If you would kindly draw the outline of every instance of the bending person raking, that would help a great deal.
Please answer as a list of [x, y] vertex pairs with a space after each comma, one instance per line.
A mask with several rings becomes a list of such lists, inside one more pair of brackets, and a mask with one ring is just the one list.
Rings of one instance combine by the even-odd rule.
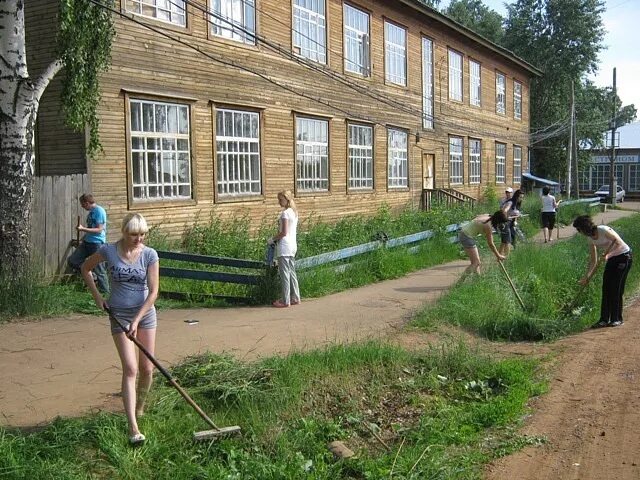
[[590, 245], [590, 259], [586, 275], [578, 281], [582, 286], [587, 284], [597, 268], [598, 264], [598, 248], [605, 250], [604, 257], [606, 263], [603, 277], [600, 319], [591, 328], [599, 328], [609, 326], [619, 326], [623, 324], [623, 296], [627, 276], [632, 264], [632, 256], [631, 249], [611, 227], [604, 225], [595, 225], [589, 215], [577, 216], [573, 223], [574, 228], [589, 239]]

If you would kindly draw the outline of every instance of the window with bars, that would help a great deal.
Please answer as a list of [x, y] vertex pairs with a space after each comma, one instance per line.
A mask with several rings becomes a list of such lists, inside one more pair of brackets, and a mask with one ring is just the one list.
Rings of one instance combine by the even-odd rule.
[[463, 184], [463, 139], [459, 137], [449, 137], [449, 161], [450, 183], [458, 185]]
[[481, 183], [481, 141], [476, 139], [469, 139], [469, 184], [477, 184]]
[[185, 0], [125, 0], [125, 10], [142, 16], [181, 26], [186, 26], [186, 21]]
[[407, 82], [406, 71], [406, 30], [403, 28], [389, 22], [385, 21], [384, 25], [385, 29], [385, 77], [387, 81], [399, 85], [406, 86]]
[[518, 146], [513, 146], [513, 183], [517, 184], [521, 183], [522, 179], [522, 147]]
[[433, 75], [433, 41], [424, 37], [422, 39], [422, 51], [423, 103], [423, 128], [428, 129], [433, 129], [434, 127], [433, 117], [434, 113]]
[[629, 164], [629, 177], [628, 190], [631, 192], [636, 192], [640, 190], [640, 165], [636, 164]]
[[496, 183], [505, 183], [505, 179], [506, 175], [505, 173], [506, 167], [506, 144], [496, 143], [495, 146], [495, 161], [496, 165], [495, 169], [496, 177]]
[[462, 101], [463, 99], [463, 79], [462, 56], [461, 54], [452, 50], [448, 50], [449, 86], [449, 100]]
[[522, 119], [522, 84], [514, 80], [514, 118], [519, 120]]
[[189, 105], [142, 100], [129, 99], [130, 115], [131, 166], [133, 194], [134, 200], [161, 200], [186, 199], [192, 197], [191, 178]]
[[261, 195], [260, 126], [259, 114], [255, 112], [220, 108], [216, 110], [216, 177], [217, 193], [221, 196]]
[[496, 113], [502, 114], [506, 114], [506, 78], [504, 74], [496, 72]]
[[373, 127], [354, 124], [348, 124], [348, 131], [349, 172], [349, 189], [373, 189]]
[[370, 49], [369, 16], [366, 12], [344, 3], [344, 50], [345, 70], [354, 73], [359, 74], [366, 77], [370, 76]]
[[388, 188], [408, 188], [408, 134], [404, 131], [390, 128], [388, 131]]
[[325, 0], [294, 0], [293, 31], [293, 47], [299, 49], [299, 54], [304, 57], [320, 63], [326, 63], [326, 10]]
[[296, 181], [297, 189], [302, 192], [328, 191], [329, 183], [329, 162], [328, 121], [317, 119], [301, 117], [296, 117]]
[[481, 106], [481, 65], [477, 62], [469, 59], [470, 77], [470, 104], [474, 106]]
[[214, 35], [249, 44], [255, 44], [255, 0], [212, 0], [211, 7], [212, 14], [211, 33]]

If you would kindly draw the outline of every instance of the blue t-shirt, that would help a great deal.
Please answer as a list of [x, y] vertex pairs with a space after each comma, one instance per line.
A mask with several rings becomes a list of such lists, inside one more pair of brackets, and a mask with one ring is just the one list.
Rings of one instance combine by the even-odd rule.
[[126, 263], [118, 254], [116, 243], [103, 245], [98, 251], [106, 260], [107, 266], [107, 270], [110, 276], [111, 293], [108, 301], [109, 305], [118, 308], [129, 308], [140, 307], [144, 302], [148, 296], [147, 267], [159, 261], [157, 251], [145, 245], [137, 260], [133, 263]]
[[100, 233], [96, 233], [86, 232], [82, 240], [87, 243], [106, 243], [106, 230], [107, 218], [106, 211], [101, 206], [97, 205], [88, 212], [86, 223], [87, 228], [94, 228], [101, 224], [104, 226]]

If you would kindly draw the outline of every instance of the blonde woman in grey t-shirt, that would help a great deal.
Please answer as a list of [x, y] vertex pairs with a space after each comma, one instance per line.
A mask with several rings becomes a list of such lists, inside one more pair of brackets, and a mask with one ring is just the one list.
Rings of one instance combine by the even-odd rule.
[[[159, 276], [159, 260], [155, 250], [142, 244], [148, 229], [146, 221], [142, 215], [134, 213], [125, 216], [121, 227], [122, 238], [114, 244], [106, 244], [86, 260], [82, 266], [82, 275], [99, 309], [110, 309], [110, 313], [129, 328], [126, 332], [115, 322], [111, 320], [111, 332], [122, 364], [122, 398], [129, 426], [129, 443], [134, 444], [145, 442], [145, 437], [138, 428], [137, 418], [143, 414], [145, 400], [152, 383], [153, 365], [145, 355], [136, 354], [135, 345], [127, 336], [134, 336], [154, 355], [157, 319], [154, 303], [158, 296]], [[108, 302], [100, 294], [90, 272], [100, 262], [106, 262], [111, 285], [111, 292]], [[140, 372], [136, 390], [136, 378]]]

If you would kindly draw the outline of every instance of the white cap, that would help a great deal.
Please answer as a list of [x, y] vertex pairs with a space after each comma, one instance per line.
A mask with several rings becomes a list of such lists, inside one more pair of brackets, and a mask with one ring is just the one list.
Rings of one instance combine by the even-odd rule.
[[513, 189], [511, 187], [507, 187], [505, 191], [506, 192], [513, 193]]

